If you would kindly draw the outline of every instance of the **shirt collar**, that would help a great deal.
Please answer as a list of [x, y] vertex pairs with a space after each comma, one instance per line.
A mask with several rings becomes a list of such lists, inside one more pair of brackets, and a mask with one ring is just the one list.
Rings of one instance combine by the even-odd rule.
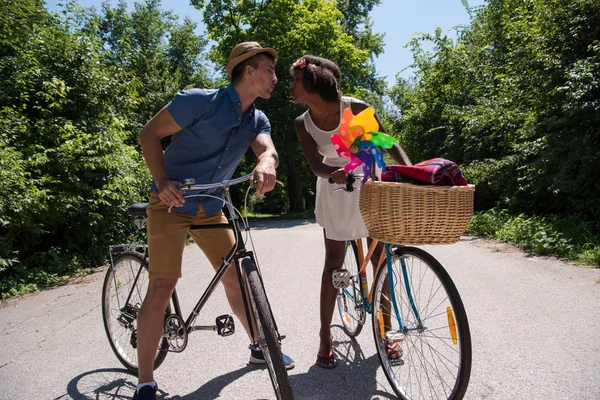
[[[227, 92], [231, 102], [235, 104], [241, 103], [238, 95], [235, 89], [234, 88], [233, 84], [229, 84], [226, 89]], [[255, 110], [255, 106], [253, 102], [252, 104], [249, 108], [246, 113], [250, 115], [251, 116], [253, 116]]]

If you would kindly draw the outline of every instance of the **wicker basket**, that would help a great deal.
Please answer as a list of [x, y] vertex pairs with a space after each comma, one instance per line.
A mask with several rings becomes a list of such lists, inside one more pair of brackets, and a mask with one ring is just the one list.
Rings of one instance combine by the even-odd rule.
[[410, 245], [437, 244], [448, 244], [457, 242], [465, 230], [473, 214], [474, 185], [462, 186], [423, 186], [406, 183], [382, 182], [375, 182], [369, 181], [361, 187], [359, 204], [361, 214], [371, 237], [387, 243]]

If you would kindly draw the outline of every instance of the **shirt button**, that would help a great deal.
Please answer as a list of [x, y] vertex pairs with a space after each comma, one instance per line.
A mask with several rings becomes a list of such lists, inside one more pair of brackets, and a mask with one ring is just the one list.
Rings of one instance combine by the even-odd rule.
[[221, 169], [222, 168], [219, 164], [218, 168]]
[[226, 151], [230, 150], [228, 149], [230, 148], [226, 148]]
[[238, 117], [238, 120], [241, 120], [241, 117]]

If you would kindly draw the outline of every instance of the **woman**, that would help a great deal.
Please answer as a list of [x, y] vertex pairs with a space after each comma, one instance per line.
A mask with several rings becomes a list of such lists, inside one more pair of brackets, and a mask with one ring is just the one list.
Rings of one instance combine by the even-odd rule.
[[[310, 109], [295, 119], [295, 128], [303, 149], [304, 154], [313, 172], [317, 177], [315, 211], [317, 223], [323, 227], [325, 247], [325, 261], [322, 275], [320, 301], [320, 344], [317, 356], [317, 365], [324, 368], [333, 368], [337, 365], [332, 349], [332, 340], [330, 328], [337, 292], [332, 283], [332, 272], [343, 265], [346, 240], [368, 237], [368, 232], [360, 214], [358, 205], [359, 191], [331, 195], [332, 190], [346, 183], [347, 176], [343, 168], [350, 160], [339, 157], [330, 139], [331, 135], [338, 133], [342, 113], [345, 108], [351, 108], [354, 116], [369, 106], [365, 102], [351, 97], [343, 97], [340, 90], [341, 72], [339, 67], [331, 60], [310, 55], [305, 55], [292, 64], [290, 72], [293, 77], [291, 96], [296, 104], [306, 104]], [[405, 165], [411, 165], [401, 146], [395, 145], [388, 152], [395, 162]], [[378, 261], [382, 250], [381, 243], [371, 258], [373, 265]], [[327, 183], [331, 176], [336, 185]], [[385, 132], [384, 128], [379, 123], [379, 131]]]

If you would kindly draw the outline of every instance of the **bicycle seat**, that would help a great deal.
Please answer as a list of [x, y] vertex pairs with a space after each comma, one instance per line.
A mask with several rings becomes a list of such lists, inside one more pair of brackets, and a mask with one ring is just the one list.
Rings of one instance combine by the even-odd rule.
[[129, 207], [129, 212], [134, 216], [146, 216], [146, 209], [149, 204], [150, 203], [135, 203]]

